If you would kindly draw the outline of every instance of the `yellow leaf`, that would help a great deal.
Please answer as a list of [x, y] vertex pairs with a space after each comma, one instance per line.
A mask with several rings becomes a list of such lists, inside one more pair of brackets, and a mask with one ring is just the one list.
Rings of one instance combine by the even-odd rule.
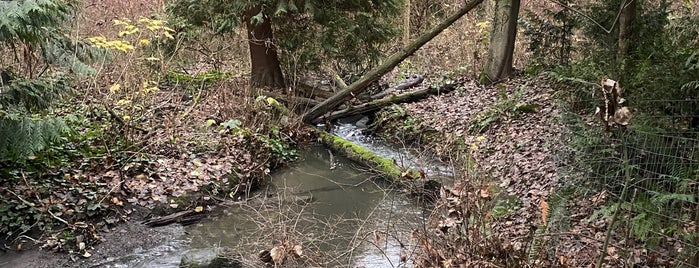
[[479, 136], [475, 139], [479, 142], [480, 142], [486, 139], [485, 138], [484, 136]]
[[142, 39], [140, 40], [139, 41], [139, 45], [144, 46], [146, 46], [150, 44], [151, 43], [150, 40], [146, 39]]
[[169, 39], [172, 39], [170, 40], [174, 39], [174, 35], [173, 37], [170, 33], [166, 32], [163, 32], [163, 35]]
[[131, 117], [128, 115], [124, 115], [123, 118], [124, 121], [128, 121], [131, 120]]
[[202, 206], [198, 206], [196, 207], [195, 207], [194, 211], [198, 213], [203, 211], [203, 207]]
[[206, 127], [210, 127], [215, 124], [216, 124], [216, 121], [213, 119], [208, 119], [205, 123]]
[[120, 91], [121, 85], [117, 83], [116, 83], [111, 86], [110, 86], [109, 90], [112, 94], [118, 91], [119, 89]]

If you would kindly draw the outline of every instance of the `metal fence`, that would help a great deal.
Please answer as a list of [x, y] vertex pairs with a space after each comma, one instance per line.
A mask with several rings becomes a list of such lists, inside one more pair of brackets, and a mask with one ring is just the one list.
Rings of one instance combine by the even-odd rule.
[[653, 100], [636, 102], [634, 118], [628, 126], [616, 126], [607, 131], [591, 114], [578, 111], [565, 112], [562, 118], [570, 130], [557, 161], [560, 167], [562, 187], [551, 199], [551, 222], [547, 228], [546, 240], [549, 259], [555, 267], [699, 267], [699, 238], [697, 227], [699, 219], [699, 116], [694, 100]]

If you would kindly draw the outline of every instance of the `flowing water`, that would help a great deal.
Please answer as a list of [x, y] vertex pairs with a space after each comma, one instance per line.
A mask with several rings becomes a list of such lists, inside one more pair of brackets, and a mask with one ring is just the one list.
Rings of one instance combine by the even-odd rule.
[[[289, 246], [299, 245], [307, 257], [302, 266], [343, 267], [401, 267], [410, 266], [400, 261], [402, 257], [410, 257], [413, 242], [410, 238], [410, 231], [421, 227], [424, 217], [423, 209], [415, 203], [371, 173], [343, 157], [335, 155], [323, 147], [317, 146], [301, 154], [301, 159], [293, 165], [278, 172], [272, 176], [270, 185], [257, 193], [258, 197], [244, 203], [229, 203], [217, 209], [218, 213], [195, 224], [183, 228], [180, 234], [154, 247], [145, 249], [139, 248], [132, 253], [99, 263], [98, 267], [178, 267], [183, 259], [190, 260], [211, 259], [218, 255], [232, 255], [241, 260], [244, 267], [263, 265], [255, 259], [258, 252], [285, 243]], [[448, 172], [446, 168], [414, 161], [417, 157], [406, 156], [406, 151], [396, 150], [366, 138], [353, 125], [343, 125], [334, 130], [338, 135], [358, 143], [385, 157], [389, 157], [413, 167], [433, 166], [427, 173], [440, 174]]]

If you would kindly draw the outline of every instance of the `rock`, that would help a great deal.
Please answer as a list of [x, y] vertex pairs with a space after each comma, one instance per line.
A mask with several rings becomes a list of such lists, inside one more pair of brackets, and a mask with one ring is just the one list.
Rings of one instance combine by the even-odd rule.
[[366, 128], [368, 123], [369, 123], [369, 117], [365, 116], [363, 117], [355, 123], [355, 127], [356, 126], [359, 128]]

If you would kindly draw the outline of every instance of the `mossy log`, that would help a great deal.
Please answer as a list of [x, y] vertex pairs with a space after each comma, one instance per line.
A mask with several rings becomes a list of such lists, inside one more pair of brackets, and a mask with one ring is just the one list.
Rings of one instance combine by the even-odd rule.
[[[392, 181], [399, 182], [405, 179], [410, 180], [417, 180], [424, 177], [420, 172], [410, 169], [400, 167], [394, 160], [382, 157], [359, 145], [330, 133], [314, 128], [315, 133], [321, 142], [326, 146], [352, 160], [366, 165], [372, 168], [376, 171]], [[268, 104], [278, 110], [281, 114], [288, 115], [293, 114], [290, 110], [270, 96], [267, 100]]]
[[397, 165], [394, 160], [382, 157], [363, 147], [352, 142], [327, 132], [320, 130], [316, 130], [316, 133], [321, 141], [328, 147], [354, 161], [365, 164], [392, 181], [400, 181], [405, 179], [414, 180], [422, 178], [421, 174], [414, 170], [403, 168]]

